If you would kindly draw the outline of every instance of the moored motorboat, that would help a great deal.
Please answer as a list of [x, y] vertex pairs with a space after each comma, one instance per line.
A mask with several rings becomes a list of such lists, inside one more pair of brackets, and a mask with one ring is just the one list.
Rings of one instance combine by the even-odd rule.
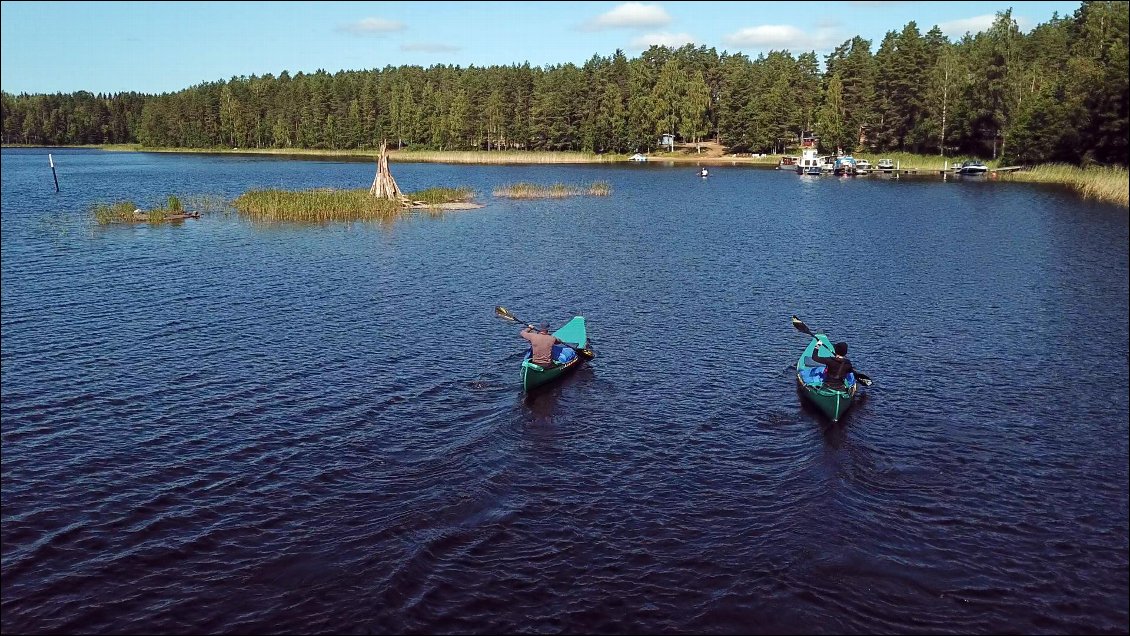
[[965, 175], [983, 175], [988, 171], [988, 167], [983, 162], [972, 160], [957, 164], [954, 169], [958, 174]]

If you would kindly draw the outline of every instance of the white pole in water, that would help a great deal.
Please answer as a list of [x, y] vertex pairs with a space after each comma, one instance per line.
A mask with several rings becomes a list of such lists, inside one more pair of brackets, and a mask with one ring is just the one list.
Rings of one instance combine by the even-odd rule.
[[55, 186], [55, 191], [59, 193], [59, 188], [57, 176], [54, 163], [53, 162], [53, 158], [51, 154], [49, 154], [49, 164], [52, 170]]

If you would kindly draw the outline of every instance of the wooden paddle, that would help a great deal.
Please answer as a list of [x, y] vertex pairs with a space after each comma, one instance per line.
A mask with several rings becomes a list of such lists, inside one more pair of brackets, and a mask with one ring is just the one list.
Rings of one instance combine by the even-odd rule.
[[[815, 338], [816, 336], [807, 326], [804, 322], [800, 320], [797, 316], [793, 315], [791, 319], [793, 326], [799, 331]], [[861, 385], [869, 387], [873, 384], [873, 382], [870, 377], [857, 370], [853, 368], [853, 372], [857, 380]]]
[[[526, 324], [528, 327], [535, 328], [533, 324], [529, 323], [518, 318], [511, 313], [504, 307], [496, 305], [495, 312], [498, 317], [510, 322], [521, 324]], [[595, 358], [594, 352], [589, 347], [580, 347], [579, 345], [558, 340], [563, 344], [570, 347], [579, 354], [589, 359]]]

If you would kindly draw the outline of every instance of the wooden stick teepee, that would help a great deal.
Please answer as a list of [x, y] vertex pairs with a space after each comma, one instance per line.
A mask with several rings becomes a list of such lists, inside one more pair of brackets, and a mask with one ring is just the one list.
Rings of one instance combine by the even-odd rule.
[[388, 159], [387, 144], [382, 142], [378, 164], [377, 171], [370, 189], [370, 194], [375, 197], [400, 201], [407, 204], [407, 199], [399, 188], [391, 174], [388, 167]]

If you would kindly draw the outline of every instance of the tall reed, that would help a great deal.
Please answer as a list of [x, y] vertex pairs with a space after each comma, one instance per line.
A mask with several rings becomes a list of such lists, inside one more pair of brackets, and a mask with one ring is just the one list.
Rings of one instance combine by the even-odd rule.
[[390, 219], [405, 209], [401, 202], [373, 197], [366, 189], [344, 190], [315, 189], [302, 191], [264, 190], [250, 190], [233, 201], [233, 206], [240, 212], [254, 220], [269, 222], [291, 221], [306, 222], [316, 222]]
[[133, 201], [120, 201], [110, 204], [94, 204], [91, 209], [93, 217], [96, 223], [103, 225], [121, 222], [129, 222], [134, 220], [134, 215], [137, 207]]
[[434, 187], [410, 194], [409, 198], [415, 201], [419, 201], [431, 205], [436, 205], [444, 203], [463, 201], [469, 201], [473, 196], [473, 190], [468, 187], [449, 188], [447, 187]]
[[1091, 199], [1130, 207], [1130, 172], [1124, 167], [1093, 167], [1083, 168], [1066, 164], [1045, 164], [1032, 169], [998, 174], [998, 178], [1002, 180], [1031, 183], [1060, 184], [1066, 185], [1086, 199]]
[[[373, 197], [367, 189], [339, 190], [322, 188], [300, 191], [270, 190], [250, 190], [231, 203], [235, 209], [253, 220], [265, 222], [317, 222], [371, 220], [389, 220], [407, 212], [409, 208], [403, 202]], [[443, 203], [464, 202], [474, 197], [473, 189], [466, 187], [449, 188], [438, 187], [405, 194], [409, 202], [421, 202], [429, 206], [441, 207]]]

